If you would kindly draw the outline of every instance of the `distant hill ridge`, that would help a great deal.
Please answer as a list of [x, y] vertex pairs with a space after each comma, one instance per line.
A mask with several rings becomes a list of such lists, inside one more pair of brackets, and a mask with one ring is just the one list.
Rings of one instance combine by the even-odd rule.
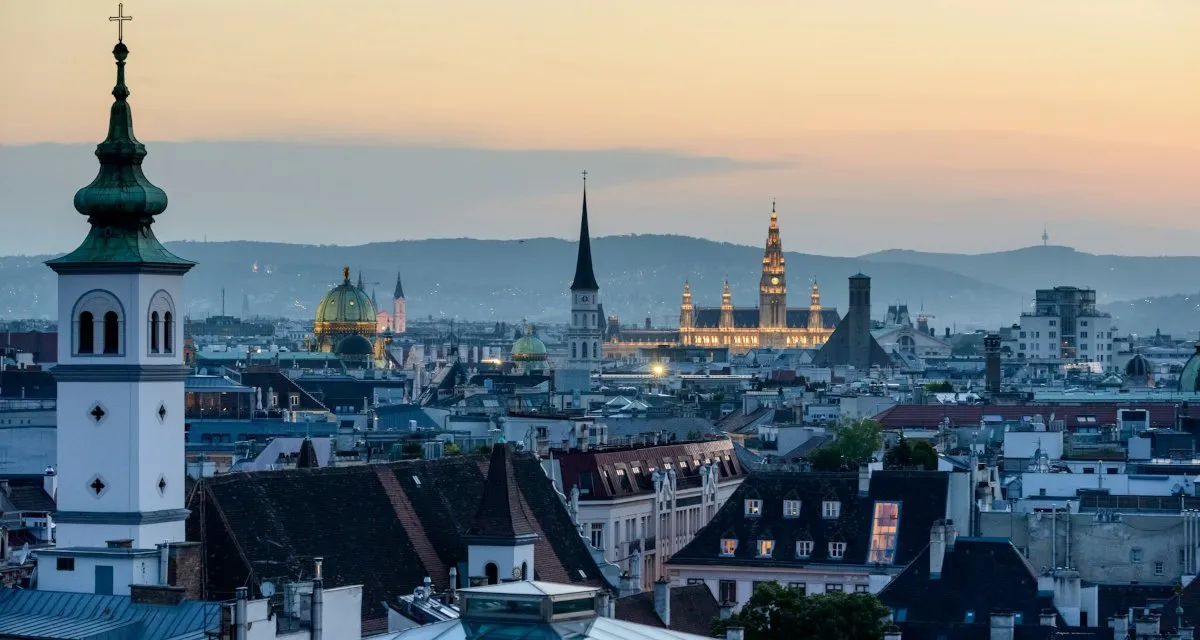
[[[567, 308], [566, 291], [573, 271], [575, 243], [561, 239], [537, 238], [521, 240], [438, 239], [373, 243], [359, 246], [302, 245], [262, 242], [168, 242], [169, 249], [200, 264], [188, 277], [186, 311], [198, 317], [221, 312], [221, 288], [226, 290], [225, 309], [238, 316], [247, 297], [251, 314], [309, 317], [324, 292], [339, 281], [341, 268], [346, 264], [376, 292], [382, 307], [389, 301], [397, 271], [403, 275], [410, 316], [454, 316], [471, 319], [565, 321]], [[812, 277], [819, 281], [823, 304], [845, 310], [847, 277], [861, 271], [873, 278], [873, 316], [881, 317], [888, 304], [905, 303], [914, 314], [922, 309], [936, 316], [934, 327], [990, 328], [1012, 323], [1029, 304], [1036, 288], [1065, 284], [1095, 287], [1102, 303], [1197, 291], [1200, 258], [1098, 256], [1063, 247], [1050, 246], [974, 255], [890, 250], [850, 259], [788, 252], [789, 305], [806, 306]], [[722, 280], [730, 280], [736, 305], [755, 306], [762, 249], [675, 235], [627, 235], [596, 238], [592, 244], [606, 313], [619, 315], [624, 323], [642, 323], [648, 314], [656, 325], [676, 323], [683, 281], [690, 281], [696, 305], [718, 305]], [[0, 257], [0, 291], [4, 292], [3, 318], [50, 317], [56, 312], [53, 274], [40, 263], [51, 256]], [[1154, 320], [1167, 332], [1170, 319]]]

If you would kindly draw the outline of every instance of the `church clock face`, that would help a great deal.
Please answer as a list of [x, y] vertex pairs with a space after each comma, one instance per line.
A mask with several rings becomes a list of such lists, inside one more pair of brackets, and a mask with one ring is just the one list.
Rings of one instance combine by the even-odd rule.
[[586, 304], [589, 300], [589, 296], [585, 295], [584, 295], [580, 297], [581, 302]]
[[771, 280], [771, 284], [774, 285], [778, 285], [780, 281], [781, 280], [777, 277], [772, 277]]

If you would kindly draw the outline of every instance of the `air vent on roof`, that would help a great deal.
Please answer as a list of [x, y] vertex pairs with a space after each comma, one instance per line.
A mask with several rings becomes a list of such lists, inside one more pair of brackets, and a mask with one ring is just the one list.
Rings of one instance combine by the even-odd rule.
[[414, 475], [412, 478], [415, 484], [418, 488], [421, 487], [421, 483], [420, 478]]
[[578, 574], [581, 579], [586, 579], [587, 576], [586, 576], [585, 572], [581, 569], [577, 569]]

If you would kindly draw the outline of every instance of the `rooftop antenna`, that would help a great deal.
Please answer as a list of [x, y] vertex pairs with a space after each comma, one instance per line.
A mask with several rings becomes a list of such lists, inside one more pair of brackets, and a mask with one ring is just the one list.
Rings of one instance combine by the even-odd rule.
[[1048, 246], [1048, 239], [1049, 239], [1047, 227], [1044, 225], [1043, 233], [1041, 237], [1043, 242], [1043, 247]]

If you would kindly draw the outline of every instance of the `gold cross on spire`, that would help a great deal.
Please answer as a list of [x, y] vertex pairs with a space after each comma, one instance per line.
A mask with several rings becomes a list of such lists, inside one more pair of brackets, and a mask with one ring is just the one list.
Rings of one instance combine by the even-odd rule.
[[583, 180], [586, 186], [586, 183], [588, 172], [587, 170], [583, 170], [582, 173]]
[[109, 17], [109, 21], [114, 21], [118, 23], [119, 42], [123, 42], [123, 28], [124, 22], [132, 20], [132, 16], [125, 16], [123, 13], [123, 3], [119, 3], [118, 16]]

